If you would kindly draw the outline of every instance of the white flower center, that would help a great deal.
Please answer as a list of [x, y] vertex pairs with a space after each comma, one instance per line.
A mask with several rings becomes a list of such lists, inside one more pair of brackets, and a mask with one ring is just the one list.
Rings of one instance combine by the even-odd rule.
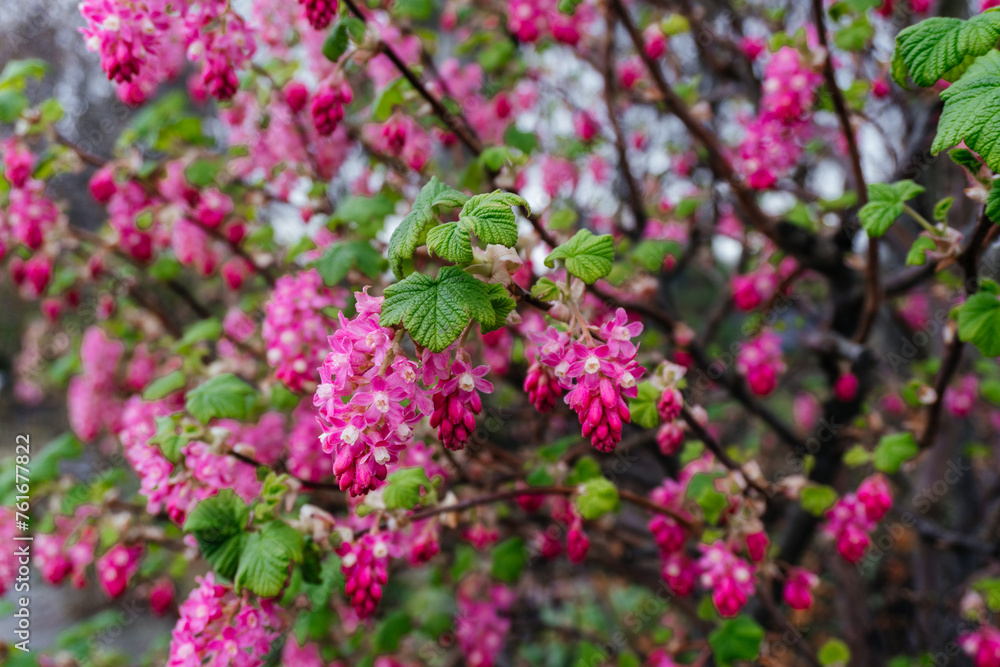
[[600, 359], [595, 355], [589, 355], [584, 365], [584, 370], [589, 374], [595, 373], [599, 371], [600, 367]]
[[386, 464], [390, 459], [390, 455], [389, 450], [385, 447], [380, 446], [373, 448], [373, 456], [376, 462], [380, 464]]
[[475, 381], [474, 376], [470, 373], [466, 372], [459, 377], [458, 386], [463, 391], [469, 392], [475, 390]]

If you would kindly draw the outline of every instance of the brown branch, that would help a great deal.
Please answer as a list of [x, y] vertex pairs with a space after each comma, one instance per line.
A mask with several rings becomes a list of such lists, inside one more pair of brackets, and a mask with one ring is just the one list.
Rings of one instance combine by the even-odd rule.
[[773, 494], [757, 481], [753, 479], [743, 470], [742, 465], [731, 458], [722, 447], [694, 417], [685, 405], [682, 409], [681, 415], [687, 425], [694, 433], [726, 468], [741, 474], [749, 486], [760, 493], [766, 502]]

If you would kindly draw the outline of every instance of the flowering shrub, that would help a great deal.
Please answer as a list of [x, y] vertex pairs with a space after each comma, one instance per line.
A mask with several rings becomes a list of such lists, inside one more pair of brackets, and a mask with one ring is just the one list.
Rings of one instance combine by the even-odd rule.
[[[987, 3], [968, 16], [926, 16], [956, 3], [849, 0], [834, 3], [394, 0], [83, 0], [81, 38], [121, 102], [136, 109], [111, 150], [85, 146], [57, 99], [40, 96], [49, 67], [43, 60], [10, 60], [0, 73], [0, 253], [3, 288], [38, 306], [12, 367], [18, 407], [65, 395], [70, 432], [47, 444], [31, 441], [30, 526], [14, 484], [1, 489], [0, 538], [30, 532], [40, 581], [131, 601], [174, 624], [169, 638], [147, 642], [145, 664], [198, 665], [887, 665], [939, 664], [938, 655], [999, 667], [996, 438], [1000, 420], [1000, 275], [992, 248], [1000, 219], [1000, 120], [1000, 12]], [[0, 648], [13, 665], [114, 665], [132, 662], [87, 624], [40, 653], [23, 654], [27, 642]], [[94, 226], [60, 195], [61, 176], [82, 173], [102, 224]], [[0, 553], [0, 592], [15, 588], [20, 564], [9, 549]], [[21, 455], [0, 460], [0, 479], [14, 480]]]

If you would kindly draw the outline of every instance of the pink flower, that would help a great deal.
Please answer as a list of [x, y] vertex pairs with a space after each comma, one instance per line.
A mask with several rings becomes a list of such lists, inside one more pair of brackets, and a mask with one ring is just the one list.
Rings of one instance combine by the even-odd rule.
[[345, 592], [347, 599], [360, 618], [367, 618], [373, 615], [381, 599], [383, 590], [388, 578], [388, 560], [390, 553], [390, 546], [385, 535], [368, 533], [354, 542], [343, 542], [337, 551], [342, 560], [341, 569], [346, 579]]
[[805, 569], [796, 567], [789, 570], [783, 591], [783, 599], [794, 610], [807, 610], [813, 605], [813, 589], [819, 584], [819, 576]]
[[97, 561], [96, 566], [99, 581], [106, 594], [113, 599], [123, 595], [130, 578], [137, 570], [139, 566], [139, 560], [143, 552], [143, 547], [139, 545], [130, 548], [117, 543]]
[[959, 643], [964, 652], [972, 659], [975, 667], [1000, 667], [1000, 631], [990, 625], [982, 625], [975, 631], [961, 635], [959, 639]]
[[300, 5], [304, 6], [308, 23], [316, 30], [324, 30], [330, 25], [337, 11], [338, 4], [338, 0], [298, 0]]
[[856, 397], [859, 383], [857, 378], [851, 371], [840, 375], [834, 383], [833, 392], [836, 399], [842, 402], [847, 402], [852, 401]]

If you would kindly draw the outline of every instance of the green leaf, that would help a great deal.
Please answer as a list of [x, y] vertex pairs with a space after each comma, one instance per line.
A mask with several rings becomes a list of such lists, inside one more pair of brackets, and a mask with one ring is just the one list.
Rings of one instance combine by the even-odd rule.
[[495, 295], [490, 287], [457, 267], [450, 266], [441, 268], [436, 279], [417, 273], [412, 274], [403, 280], [386, 288], [380, 321], [381, 325], [387, 327], [402, 323], [414, 341], [436, 352], [442, 351], [456, 340], [473, 319], [487, 326], [495, 325], [497, 311], [491, 302]]
[[554, 268], [556, 260], [564, 260], [567, 270], [573, 275], [590, 284], [610, 273], [613, 266], [614, 254], [614, 241], [611, 235], [594, 236], [589, 230], [581, 230], [568, 241], [555, 248], [545, 259], [545, 264], [550, 268]]
[[718, 628], [709, 635], [709, 643], [713, 650], [715, 659], [719, 667], [727, 667], [737, 660], [751, 661], [758, 655], [761, 642], [764, 636], [764, 630], [750, 616], [742, 615], [732, 619], [723, 620]]
[[701, 508], [707, 522], [711, 524], [717, 523], [722, 514], [729, 506], [729, 502], [725, 494], [716, 489], [715, 480], [719, 473], [714, 474], [698, 472], [690, 480], [686, 494], [688, 498], [693, 499]]
[[391, 115], [395, 106], [403, 104], [404, 100], [402, 89], [405, 80], [401, 78], [393, 81], [380, 91], [372, 105], [372, 114], [374, 119], [378, 122], [385, 122]]
[[818, 485], [809, 485], [802, 489], [801, 498], [802, 507], [807, 511], [816, 516], [822, 516], [824, 512], [832, 506], [837, 498], [837, 493], [831, 486]]
[[972, 343], [985, 357], [995, 357], [1000, 356], [1000, 302], [996, 293], [989, 290], [983, 290], [968, 297], [964, 304], [957, 309], [958, 336], [962, 341]]
[[338, 21], [330, 30], [322, 46], [322, 54], [330, 61], [336, 63], [346, 51], [349, 45], [349, 37], [347, 27], [343, 21]]
[[990, 220], [996, 224], [1000, 223], [1000, 186], [993, 186], [989, 192], [985, 206], [985, 213]]
[[155, 418], [156, 431], [153, 437], [149, 439], [150, 444], [158, 447], [166, 458], [173, 463], [180, 461], [182, 448], [189, 442], [189, 438], [184, 435], [177, 433], [177, 422], [173, 416], [161, 416]]
[[871, 462], [873, 458], [872, 454], [866, 450], [863, 446], [858, 444], [853, 446], [845, 452], [843, 459], [846, 466], [853, 467], [857, 467]]
[[20, 91], [8, 89], [9, 90], [0, 90], [0, 122], [9, 123], [13, 123], [19, 118], [21, 114], [29, 105], [28, 98]]
[[471, 236], [471, 225], [463, 220], [456, 222], [450, 222], [432, 228], [427, 234], [426, 243], [429, 251], [435, 255], [463, 266], [470, 264], [473, 260], [473, 256]]
[[202, 423], [207, 423], [214, 418], [229, 418], [241, 420], [247, 417], [256, 397], [256, 392], [249, 384], [231, 373], [226, 373], [210, 379], [189, 392], [186, 398], [186, 409]]
[[473, 196], [465, 202], [459, 216], [460, 221], [470, 224], [476, 236], [486, 244], [500, 244], [511, 248], [516, 244], [518, 237], [516, 219], [512, 207], [519, 206], [530, 212], [527, 202], [521, 196], [511, 193], [497, 190], [490, 193]]
[[903, 463], [915, 457], [919, 452], [919, 447], [912, 433], [906, 432], [901, 432], [881, 437], [874, 451], [874, 464], [876, 469], [888, 473], [894, 473], [898, 471]]
[[979, 386], [981, 395], [983, 399], [996, 406], [1000, 406], [1000, 380], [987, 379], [981, 382]]
[[586, 482], [590, 480], [602, 477], [602, 470], [600, 464], [592, 457], [587, 454], [578, 458], [566, 479], [566, 484], [572, 486], [578, 485]]
[[636, 398], [629, 400], [629, 406], [632, 422], [637, 424], [643, 428], [650, 429], [655, 428], [659, 423], [660, 419], [657, 406], [661, 393], [650, 381], [639, 383]]
[[619, 496], [617, 487], [609, 480], [601, 476], [584, 481], [582, 492], [574, 498], [577, 509], [582, 517], [589, 520], [595, 520], [616, 509], [619, 503]]
[[41, 448], [40, 452], [32, 457], [30, 479], [33, 484], [40, 484], [54, 479], [59, 476], [59, 463], [65, 460], [79, 457], [84, 451], [83, 444], [74, 434], [67, 432], [57, 437]]
[[903, 180], [892, 184], [875, 183], [868, 185], [868, 192], [869, 202], [859, 210], [859, 217], [862, 225], [870, 237], [881, 237], [903, 212], [905, 202], [923, 192], [924, 188], [910, 180]]
[[[941, 97], [945, 104], [939, 120], [937, 134], [931, 148], [933, 155], [964, 141], [967, 147], [980, 155], [994, 172], [1000, 171], [1000, 116], [995, 111], [1000, 105], [1000, 52], [992, 51], [971, 65], [963, 77], [941, 93]], [[1000, 17], [996, 12], [990, 11], [995, 16]]]
[[487, 333], [501, 329], [506, 325], [506, 321], [507, 315], [515, 309], [516, 303], [510, 295], [504, 286], [496, 283], [486, 284], [489, 295], [489, 303], [492, 310], [492, 318], [479, 320], [481, 333]]
[[238, 497], [232, 489], [223, 489], [216, 495], [199, 502], [187, 517], [184, 526], [184, 530], [194, 535], [205, 558], [219, 575], [231, 580], [236, 574], [247, 537], [245, 530], [250, 514], [249, 509], [243, 500]]
[[422, 495], [436, 495], [434, 487], [428, 478], [424, 469], [419, 467], [410, 467], [397, 469], [387, 477], [383, 495], [384, 501], [387, 509], [413, 509], [421, 500]]
[[467, 196], [432, 177], [419, 193], [410, 211], [393, 233], [389, 243], [388, 254], [391, 267], [398, 279], [403, 277], [402, 264], [403, 260], [412, 258], [415, 251], [422, 241], [428, 226], [437, 221], [437, 211], [444, 207], [451, 208], [462, 206], [469, 200]]
[[846, 643], [840, 639], [832, 638], [825, 643], [818, 651], [818, 657], [822, 665], [827, 666], [842, 666], [847, 665], [850, 660], [851, 653]]
[[510, 150], [505, 146], [492, 146], [484, 149], [479, 158], [483, 165], [495, 172], [500, 170], [507, 162], [510, 157]]
[[933, 216], [935, 220], [940, 222], [945, 220], [954, 202], [954, 197], [945, 197], [937, 202], [933, 210]]
[[909, 266], [922, 266], [927, 262], [926, 253], [935, 249], [936, 245], [932, 238], [925, 236], [919, 236], [914, 242], [906, 257], [906, 264]]
[[949, 156], [953, 162], [966, 169], [973, 175], [978, 173], [982, 165], [982, 161], [972, 152], [964, 148], [959, 148], [949, 151]]
[[376, 228], [381, 229], [386, 216], [393, 213], [395, 209], [395, 204], [391, 199], [381, 193], [370, 197], [354, 195], [346, 198], [339, 203], [332, 217], [333, 221], [352, 224], [363, 229]]
[[49, 67], [47, 62], [38, 58], [26, 59], [8, 61], [0, 74], [0, 90], [12, 89], [23, 90], [28, 79], [42, 80]]
[[176, 351], [182, 354], [188, 350], [196, 343], [200, 341], [207, 340], [214, 341], [221, 337], [223, 331], [221, 322], [215, 318], [209, 318], [197, 322], [187, 327], [182, 338], [178, 342], [176, 346]]
[[280, 593], [288, 578], [290, 565], [294, 561], [301, 561], [303, 556], [303, 539], [301, 533], [281, 521], [269, 521], [260, 531], [250, 534], [246, 541], [234, 582], [237, 592], [241, 589], [245, 588], [263, 597], [275, 597]]
[[519, 537], [511, 537], [497, 544], [492, 551], [492, 560], [491, 573], [493, 577], [507, 583], [515, 583], [519, 578], [524, 567], [527, 563], [527, 551], [524, 541]]
[[184, 387], [186, 383], [186, 377], [182, 370], [176, 370], [151, 382], [144, 390], [142, 394], [143, 401], [155, 401], [167, 396]]
[[222, 171], [223, 167], [221, 162], [206, 160], [196, 160], [189, 165], [184, 171], [185, 176], [191, 184], [200, 187], [205, 187], [214, 182], [218, 174]]
[[924, 87], [932, 86], [968, 58], [986, 54], [995, 48], [1000, 37], [1000, 14], [991, 10], [965, 20], [947, 17], [933, 17], [900, 31], [896, 38], [896, 46], [892, 59], [893, 76], [902, 87], [906, 85], [906, 73], [910, 76], [917, 85]]
[[536, 138], [534, 134], [530, 132], [523, 132], [516, 127], [516, 125], [512, 125], [505, 131], [504, 140], [507, 145], [514, 147], [526, 154], [530, 154], [536, 146]]
[[862, 14], [855, 19], [852, 23], [834, 33], [834, 42], [838, 48], [848, 51], [862, 51], [874, 35], [874, 29], [866, 16]]
[[316, 268], [327, 286], [338, 285], [352, 268], [356, 268], [370, 278], [376, 279], [383, 269], [385, 261], [381, 254], [367, 241], [346, 241], [336, 243], [328, 248], [323, 255], [316, 263]]
[[548, 278], [542, 277], [531, 287], [531, 295], [536, 298], [545, 301], [554, 301], [560, 296], [560, 288], [555, 282]]
[[412, 624], [408, 613], [403, 610], [396, 610], [389, 614], [377, 627], [374, 636], [374, 646], [375, 652], [381, 654], [394, 652], [398, 650], [401, 639], [412, 630]]

